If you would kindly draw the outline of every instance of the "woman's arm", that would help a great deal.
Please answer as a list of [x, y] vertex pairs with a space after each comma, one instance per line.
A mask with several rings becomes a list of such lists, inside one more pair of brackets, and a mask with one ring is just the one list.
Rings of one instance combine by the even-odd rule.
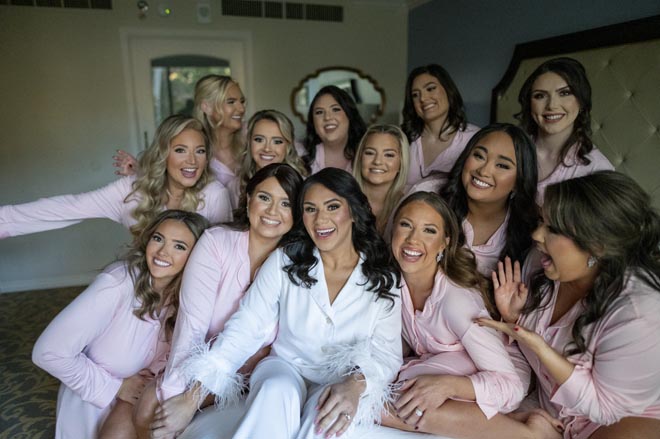
[[75, 195], [65, 195], [42, 199], [24, 204], [0, 206], [0, 236], [15, 236], [62, 228], [76, 224], [85, 219], [94, 218], [106, 218], [122, 224], [127, 227], [126, 219], [122, 217], [125, 197], [130, 193], [133, 178], [125, 177], [96, 190]]
[[282, 251], [275, 251], [263, 264], [250, 288], [241, 301], [239, 308], [228, 321], [223, 332], [212, 346], [207, 345], [198, 348], [198, 352], [189, 358], [183, 366], [184, 373], [190, 383], [199, 382], [201, 391], [200, 401], [209, 393], [216, 395], [216, 402], [221, 405], [231, 402], [241, 393], [244, 378], [235, 372], [271, 337], [279, 317], [279, 302], [282, 291], [288, 279], [284, 280], [285, 273], [281, 270], [284, 265]]
[[180, 368], [193, 347], [205, 343], [207, 334], [211, 325], [216, 302], [219, 292], [224, 267], [223, 260], [231, 255], [222, 254], [227, 251], [222, 242], [218, 242], [211, 230], [205, 232], [194, 247], [184, 271], [181, 287], [179, 308], [175, 327], [172, 339], [172, 345], [168, 361], [158, 394], [160, 400], [164, 401], [183, 392], [186, 387], [186, 379], [182, 376]]
[[85, 355], [82, 351], [107, 329], [122, 301], [127, 299], [126, 288], [133, 289], [131, 280], [119, 284], [116, 278], [106, 273], [101, 273], [95, 281], [56, 317], [43, 332], [35, 344], [31, 358], [35, 364], [57, 378], [79, 395], [83, 400], [91, 403], [100, 408], [108, 406], [114, 399], [122, 384], [122, 379], [113, 375]]

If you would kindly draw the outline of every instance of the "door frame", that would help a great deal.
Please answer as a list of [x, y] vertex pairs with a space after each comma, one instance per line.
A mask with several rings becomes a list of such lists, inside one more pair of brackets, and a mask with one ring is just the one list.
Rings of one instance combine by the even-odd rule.
[[124, 81], [126, 92], [128, 123], [131, 145], [126, 145], [126, 149], [135, 155], [142, 151], [144, 142], [139, 126], [138, 101], [131, 57], [132, 42], [139, 39], [152, 40], [161, 38], [169, 40], [173, 38], [190, 44], [192, 50], [196, 40], [207, 40], [212, 39], [217, 40], [219, 45], [223, 43], [240, 43], [242, 47], [244, 79], [241, 83], [243, 92], [248, 102], [254, 102], [253, 89], [253, 61], [252, 57], [253, 49], [251, 31], [208, 31], [134, 28], [126, 27], [119, 30], [121, 52], [123, 65]]

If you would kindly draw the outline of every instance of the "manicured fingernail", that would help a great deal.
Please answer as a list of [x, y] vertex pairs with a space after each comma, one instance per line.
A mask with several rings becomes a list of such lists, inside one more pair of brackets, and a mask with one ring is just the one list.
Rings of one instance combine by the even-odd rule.
[[417, 426], [414, 427], [415, 430], [419, 430], [419, 427]]
[[519, 331], [519, 327], [518, 326], [514, 326], [514, 331]]

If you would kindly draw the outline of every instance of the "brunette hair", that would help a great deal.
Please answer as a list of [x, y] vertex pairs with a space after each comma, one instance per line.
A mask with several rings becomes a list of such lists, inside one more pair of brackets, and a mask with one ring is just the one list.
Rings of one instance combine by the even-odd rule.
[[446, 120], [441, 129], [440, 135], [446, 132], [449, 133], [461, 130], [465, 130], [467, 123], [463, 100], [461, 95], [457, 87], [449, 74], [444, 68], [437, 64], [431, 64], [417, 67], [410, 72], [407, 79], [405, 88], [404, 105], [402, 112], [403, 121], [402, 128], [410, 143], [422, 135], [424, 125], [424, 121], [415, 111], [412, 93], [412, 84], [417, 77], [423, 74], [428, 74], [436, 78], [445, 91], [448, 99], [449, 108]]
[[292, 262], [283, 268], [292, 283], [309, 288], [318, 281], [310, 275], [310, 270], [319, 262], [314, 255], [315, 245], [307, 231], [302, 220], [305, 194], [313, 186], [319, 184], [346, 200], [352, 219], [352, 244], [362, 259], [362, 272], [367, 280], [366, 289], [374, 293], [377, 299], [387, 299], [394, 303], [394, 294], [389, 291], [400, 283], [400, 275], [394, 264], [392, 256], [383, 239], [376, 230], [375, 220], [366, 197], [351, 174], [341, 169], [329, 167], [322, 170], [306, 179], [302, 186], [296, 207], [300, 217], [283, 245], [284, 252]]
[[316, 155], [316, 145], [322, 142], [314, 127], [314, 107], [319, 98], [325, 95], [329, 95], [333, 97], [345, 113], [349, 122], [348, 139], [344, 149], [344, 157], [348, 160], [353, 161], [358, 143], [362, 137], [366, 129], [366, 125], [356, 106], [355, 102], [347, 92], [333, 85], [323, 87], [319, 90], [310, 104], [307, 116], [306, 129], [306, 135], [304, 141], [304, 145], [307, 155], [303, 158], [306, 166], [310, 169]]
[[244, 191], [242, 191], [238, 209], [234, 210], [233, 214], [234, 220], [225, 225], [235, 230], [246, 231], [250, 228], [247, 198], [253, 195], [257, 186], [270, 177], [275, 177], [282, 188], [289, 198], [295, 224], [298, 214], [296, 207], [298, 196], [303, 180], [300, 174], [288, 164], [282, 163], [273, 163], [257, 171], [247, 184]]
[[456, 217], [445, 201], [433, 192], [416, 192], [405, 198], [395, 212], [395, 219], [397, 219], [400, 212], [407, 205], [414, 202], [423, 202], [435, 210], [441, 217], [443, 221], [444, 235], [450, 240], [443, 252], [443, 256], [438, 266], [453, 283], [463, 288], [477, 291], [481, 296], [488, 311], [493, 318], [499, 319], [500, 315], [494, 302], [489, 282], [477, 269], [477, 264], [475, 256], [470, 250], [460, 243], [461, 228]]
[[569, 87], [571, 92], [576, 98], [579, 104], [579, 112], [574, 124], [574, 130], [561, 149], [560, 161], [564, 161], [570, 149], [574, 144], [578, 144], [577, 156], [579, 161], [588, 165], [590, 161], [586, 156], [594, 147], [591, 138], [591, 121], [590, 112], [592, 107], [591, 88], [584, 66], [577, 60], [567, 57], [560, 57], [546, 61], [536, 68], [523, 84], [518, 96], [518, 101], [521, 107], [521, 111], [515, 115], [524, 130], [534, 138], [538, 136], [539, 127], [531, 115], [531, 101], [533, 97], [533, 85], [537, 78], [545, 73], [552, 72], [563, 78]]
[[[549, 186], [546, 190], [543, 208], [548, 227], [557, 233], [571, 239], [577, 247], [597, 258], [595, 269], [597, 273], [593, 286], [583, 300], [585, 310], [576, 320], [572, 329], [573, 340], [565, 348], [566, 355], [582, 353], [587, 350], [592, 333], [586, 327], [596, 322], [617, 306], [617, 301], [633, 274], [656, 291], [660, 293], [660, 217], [651, 205], [650, 197], [632, 178], [614, 171], [601, 171], [589, 175], [560, 182]], [[545, 277], [541, 270], [534, 275], [526, 304], [522, 313], [527, 313], [541, 306], [546, 306], [553, 290], [554, 282]]]
[[183, 268], [165, 288], [161, 294], [154, 291], [151, 285], [151, 277], [146, 258], [146, 249], [149, 242], [160, 225], [166, 221], [173, 220], [184, 224], [192, 233], [196, 242], [209, 224], [208, 220], [199, 214], [181, 210], [166, 210], [157, 215], [133, 242], [124, 258], [128, 267], [128, 271], [134, 284], [135, 296], [141, 305], [134, 311], [134, 315], [143, 320], [147, 314], [152, 319], [157, 318], [156, 313], [158, 306], [161, 302], [172, 308], [165, 323], [166, 334], [169, 339], [173, 331], [179, 304], [179, 297]]
[[[535, 200], [537, 188], [537, 158], [534, 144], [523, 130], [511, 124], [505, 123], [495, 123], [487, 126], [478, 131], [470, 140], [449, 173], [447, 183], [440, 191], [440, 196], [445, 199], [458, 218], [459, 225], [468, 215], [468, 196], [462, 181], [462, 174], [464, 166], [474, 147], [478, 145], [484, 137], [493, 132], [504, 132], [512, 139], [516, 158], [516, 180], [514, 188], [506, 206], [509, 213], [509, 218], [506, 230], [506, 242], [499, 259], [509, 256], [513, 260], [523, 261], [532, 244], [531, 235], [538, 222], [539, 215]], [[465, 244], [465, 237], [461, 229], [461, 245]]]

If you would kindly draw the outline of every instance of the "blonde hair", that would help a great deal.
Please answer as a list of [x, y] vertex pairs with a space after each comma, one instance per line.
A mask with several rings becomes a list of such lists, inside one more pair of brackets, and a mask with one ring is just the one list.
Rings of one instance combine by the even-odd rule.
[[390, 216], [392, 212], [403, 195], [404, 187], [407, 179], [410, 162], [409, 143], [403, 131], [397, 126], [389, 124], [371, 125], [361, 139], [353, 162], [353, 175], [363, 192], [367, 182], [362, 175], [362, 156], [368, 140], [369, 136], [373, 134], [387, 134], [393, 137], [397, 142], [399, 146], [400, 160], [400, 168], [398, 173], [387, 192], [383, 208], [377, 218], [377, 228], [380, 232], [384, 231]]
[[178, 210], [166, 210], [157, 215], [142, 231], [133, 242], [124, 258], [128, 267], [128, 271], [133, 281], [135, 296], [139, 301], [140, 306], [134, 310], [134, 315], [144, 321], [145, 314], [155, 320], [159, 303], [171, 307], [168, 317], [165, 322], [166, 339], [170, 339], [173, 331], [179, 303], [179, 294], [182, 277], [183, 269], [178, 273], [160, 294], [154, 291], [151, 284], [151, 276], [146, 259], [146, 249], [149, 242], [160, 225], [168, 220], [173, 220], [184, 224], [194, 236], [196, 243], [205, 229], [209, 227], [208, 220], [197, 213]]
[[246, 185], [256, 172], [256, 164], [251, 152], [251, 146], [252, 136], [256, 125], [259, 121], [266, 120], [276, 123], [282, 136], [287, 143], [287, 148], [283, 163], [288, 164], [302, 176], [306, 177], [308, 173], [303, 161], [296, 150], [295, 145], [294, 127], [289, 118], [279, 111], [273, 110], [261, 110], [253, 115], [248, 123], [247, 138], [247, 147], [243, 149], [241, 164], [239, 172], [240, 192], [242, 198]]
[[[222, 124], [224, 117], [222, 106], [224, 102], [229, 88], [233, 85], [240, 86], [237, 82], [230, 77], [221, 75], [212, 74], [203, 77], [197, 81], [195, 88], [193, 116], [201, 121], [209, 137], [210, 145], [213, 146], [217, 140], [215, 132], [218, 127]], [[233, 157], [238, 160], [244, 146], [241, 129], [239, 129], [232, 135], [232, 141], [230, 146]], [[202, 109], [202, 103], [207, 103], [213, 109], [213, 113], [219, 116], [219, 120], [214, 122]]]
[[169, 197], [167, 187], [168, 182], [167, 161], [170, 151], [170, 144], [173, 138], [180, 134], [184, 129], [191, 129], [199, 132], [203, 137], [206, 148], [207, 163], [195, 185], [184, 189], [184, 195], [179, 209], [195, 213], [204, 203], [202, 191], [214, 178], [209, 169], [210, 149], [208, 143], [208, 138], [200, 122], [196, 119], [181, 115], [173, 115], [164, 120], [156, 131], [153, 141], [149, 148], [142, 153], [139, 160], [139, 172], [137, 178], [132, 186], [133, 190], [126, 196], [124, 203], [134, 198], [139, 202], [132, 215], [138, 222], [130, 228], [134, 236], [138, 236], [161, 210], [167, 202]]

